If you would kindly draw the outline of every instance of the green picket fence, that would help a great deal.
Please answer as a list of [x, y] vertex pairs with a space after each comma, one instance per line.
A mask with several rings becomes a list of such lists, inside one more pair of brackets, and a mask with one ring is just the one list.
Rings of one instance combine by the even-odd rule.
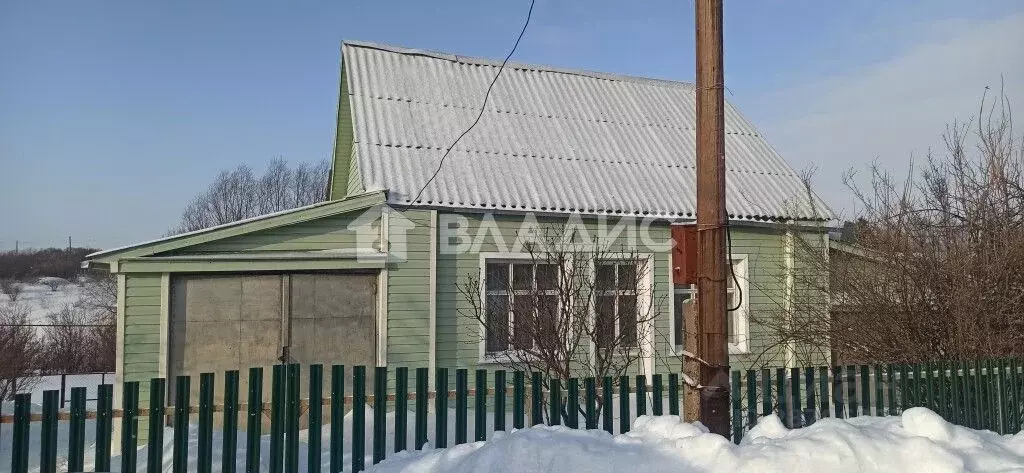
[[[434, 381], [443, 395], [428, 390], [430, 372], [425, 368], [378, 368], [331, 366], [327, 375], [321, 365], [307, 366], [305, 380], [300, 365], [280, 365], [271, 367], [269, 401], [264, 390], [264, 368], [249, 369], [247, 396], [242, 404], [238, 371], [229, 371], [218, 381], [213, 373], [200, 374], [196, 398], [192, 377], [179, 376], [171, 384], [159, 377], [148, 382], [148, 405], [140, 402], [140, 382], [124, 382], [120, 409], [114, 409], [112, 385], [101, 385], [95, 410], [86, 410], [85, 388], [73, 388], [69, 411], [58, 410], [58, 391], [45, 391], [41, 413], [33, 413], [31, 394], [16, 395], [13, 414], [2, 421], [13, 425], [10, 466], [13, 473], [29, 471], [31, 445], [37, 437], [39, 472], [52, 473], [58, 469], [58, 458], [65, 458], [67, 471], [91, 470], [108, 472], [112, 466], [111, 451], [121, 452], [117, 462], [122, 473], [163, 471], [165, 454], [170, 454], [171, 471], [210, 473], [216, 461], [225, 473], [268, 471], [274, 473], [305, 471], [364, 471], [367, 460], [377, 464], [393, 452], [430, 446], [441, 447], [486, 439], [495, 432], [542, 424], [617, 432], [627, 432], [636, 415], [680, 414], [682, 385], [678, 374], [559, 380], [546, 378], [538, 373], [437, 368]], [[58, 456], [58, 425], [67, 429], [67, 455]], [[115, 419], [121, 431], [119, 445], [112, 447]], [[87, 419], [92, 421], [92, 446], [86, 442]], [[146, 464], [138, 465], [140, 449], [145, 448]], [[165, 452], [165, 435], [173, 437]]]
[[732, 438], [738, 442], [746, 431], [757, 423], [759, 417], [775, 413], [787, 427], [796, 428], [812, 425], [819, 419], [829, 417], [883, 416], [896, 415], [911, 407], [926, 407], [936, 412], [949, 422], [977, 429], [991, 430], [1003, 434], [1020, 433], [1024, 421], [1024, 367], [1019, 359], [992, 359], [970, 362], [938, 362], [910, 365], [874, 365], [764, 369], [732, 372], [731, 384], [732, 398]]
[[[377, 368], [310, 365], [273, 366], [266, 384], [263, 368], [250, 368], [245, 379], [248, 389], [242, 389], [239, 371], [228, 371], [219, 380], [212, 374], [201, 374], [195, 387], [191, 377], [149, 380], [147, 403], [140, 402], [140, 382], [124, 382], [120, 409], [114, 409], [112, 385], [99, 386], [95, 409], [87, 410], [85, 388], [73, 388], [69, 410], [59, 409], [59, 391], [45, 391], [40, 409], [27, 393], [15, 396], [13, 415], [2, 416], [2, 424], [11, 426], [10, 472], [28, 472], [30, 462], [37, 462], [41, 473], [57, 472], [59, 458], [68, 471], [110, 471], [116, 463], [122, 473], [163, 471], [166, 453], [173, 472], [211, 473], [216, 462], [224, 473], [269, 471], [273, 473], [361, 471], [392, 453], [426, 446], [441, 447], [486, 439], [495, 432], [542, 424], [624, 433], [637, 415], [680, 414], [683, 387], [677, 374], [609, 378], [547, 379], [540, 373], [437, 369], [433, 374], [441, 396], [429, 391], [430, 373], [427, 368]], [[762, 415], [776, 414], [791, 428], [807, 427], [822, 418], [897, 414], [912, 406], [927, 406], [955, 424], [1013, 434], [1021, 430], [1023, 373], [1020, 360], [988, 360], [969, 364], [940, 363], [911, 365], [784, 368], [732, 372], [732, 437], [737, 443]], [[58, 455], [58, 436], [67, 442], [66, 455]], [[145, 450], [145, 464], [138, 464], [140, 449]], [[114, 445], [114, 430], [120, 430], [119, 444]]]

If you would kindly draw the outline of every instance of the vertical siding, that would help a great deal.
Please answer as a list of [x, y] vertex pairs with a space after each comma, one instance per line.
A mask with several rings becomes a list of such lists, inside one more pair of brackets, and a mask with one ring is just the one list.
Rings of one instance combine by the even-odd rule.
[[331, 183], [329, 199], [341, 199], [347, 195], [350, 177], [350, 161], [352, 157], [353, 128], [346, 72], [343, 64], [340, 75], [340, 86], [336, 136], [330, 183]]
[[392, 250], [400, 251], [396, 244], [400, 237], [397, 233], [404, 229], [406, 241], [406, 261], [388, 263], [388, 305], [387, 362], [391, 366], [427, 367], [429, 359], [429, 304], [430, 250], [430, 210], [407, 210], [390, 214], [389, 232], [391, 232]]

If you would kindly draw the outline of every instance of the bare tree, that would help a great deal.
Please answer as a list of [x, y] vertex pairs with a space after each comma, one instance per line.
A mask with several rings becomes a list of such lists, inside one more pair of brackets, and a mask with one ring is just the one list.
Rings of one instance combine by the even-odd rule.
[[[569, 243], [547, 231], [543, 241], [526, 244], [527, 259], [488, 261], [483, 274], [470, 274], [457, 288], [469, 305], [460, 314], [483, 329], [483, 343], [486, 356], [509, 369], [541, 373], [546, 388], [551, 379], [566, 379], [579, 376], [617, 377], [637, 368], [642, 357], [654, 355], [645, 350], [645, 341], [652, 337], [653, 321], [660, 305], [646, 282], [651, 269], [646, 258], [630, 250], [613, 252], [596, 241], [577, 240]], [[571, 413], [558, 413], [564, 418]]]
[[43, 365], [47, 371], [55, 373], [82, 373], [91, 371], [94, 348], [90, 334], [94, 320], [86, 310], [80, 306], [74, 305], [67, 305], [60, 310], [47, 315], [47, 322], [48, 326], [44, 338], [44, 361]]
[[315, 165], [301, 164], [294, 170], [289, 167], [287, 161], [277, 158], [270, 163], [262, 176], [257, 177], [247, 165], [241, 165], [232, 171], [222, 171], [205, 191], [196, 197], [186, 206], [178, 227], [171, 233], [184, 233], [319, 202], [325, 199], [330, 166], [325, 160]]
[[[946, 128], [944, 152], [929, 152], [921, 163], [912, 161], [906, 178], [898, 178], [877, 164], [870, 167], [866, 186], [859, 183], [851, 172], [845, 178], [864, 211], [846, 227], [844, 241], [833, 242], [833, 251], [823, 254], [819, 246], [798, 242], [795, 256], [797, 285], [807, 288], [807, 292], [794, 294], [787, 318], [765, 313], [760, 320], [780, 342], [820, 351], [831, 351], [835, 363], [891, 363], [1015, 356], [1024, 354], [1024, 271], [1024, 179], [1024, 140], [1014, 134], [1010, 102], [1002, 93], [994, 100], [983, 99], [978, 115], [966, 123], [953, 123]], [[811, 296], [816, 291], [831, 294], [831, 304], [825, 304]]]
[[31, 388], [38, 380], [38, 366], [42, 349], [35, 327], [28, 326], [29, 322], [29, 309], [23, 305], [15, 303], [0, 304], [0, 360], [4, 360], [0, 365], [0, 400], [11, 400], [14, 394]]
[[0, 291], [7, 295], [10, 301], [13, 302], [17, 301], [23, 289], [23, 285], [19, 282], [13, 279], [4, 279], [0, 281]]

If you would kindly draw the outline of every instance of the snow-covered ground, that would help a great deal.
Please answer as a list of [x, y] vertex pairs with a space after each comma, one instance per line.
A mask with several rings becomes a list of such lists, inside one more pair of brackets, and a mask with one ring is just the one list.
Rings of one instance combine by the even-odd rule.
[[653, 473], [778, 472], [782, 473], [903, 472], [951, 473], [960, 472], [1024, 472], [1024, 434], [1005, 436], [951, 425], [927, 408], [913, 408], [896, 417], [860, 417], [847, 420], [825, 419], [807, 428], [789, 430], [774, 416], [765, 417], [737, 446], [720, 436], [710, 434], [699, 424], [684, 423], [672, 416], [638, 418], [631, 433], [613, 436], [602, 431], [571, 430], [559, 427], [541, 427], [521, 430], [489, 440], [445, 449], [400, 453], [367, 471], [378, 473], [451, 473], [632, 472]]
[[[702, 473], [733, 472], [757, 473], [906, 472], [948, 473], [963, 472], [1024, 472], [1024, 434], [1008, 436], [951, 425], [926, 408], [912, 408], [899, 417], [860, 417], [846, 420], [824, 419], [807, 428], [789, 430], [774, 416], [764, 417], [738, 446], [724, 438], [707, 432], [700, 424], [682, 423], [677, 416], [638, 417], [630, 434], [611, 435], [599, 430], [574, 430], [562, 427], [536, 427], [492, 435], [490, 440], [441, 449], [393, 453], [394, 415], [388, 414], [388, 460], [372, 466], [372, 433], [367, 428], [365, 463], [371, 473], [474, 473], [478, 472], [561, 473], [581, 472]], [[0, 433], [0, 470], [10, 464], [10, 430]], [[345, 416], [344, 468], [351, 471], [351, 415]], [[38, 471], [38, 424], [33, 424], [29, 471]], [[191, 425], [189, 436], [189, 471], [196, 471], [197, 429]], [[172, 428], [164, 432], [163, 471], [170, 471]], [[307, 430], [300, 433], [299, 471], [307, 471]], [[222, 436], [214, 432], [213, 472], [220, 471]], [[323, 429], [321, 471], [328, 471], [329, 425]], [[269, 436], [261, 437], [261, 471], [269, 471]], [[237, 471], [245, 470], [245, 434], [238, 434]], [[61, 424], [58, 446], [63, 460], [67, 438], [66, 423]], [[145, 471], [147, 448], [138, 450], [139, 471]], [[93, 445], [86, 448], [86, 470], [92, 470]], [[449, 413], [449, 441], [453, 440], [454, 412]], [[91, 444], [94, 427], [90, 419], [86, 432]], [[121, 467], [117, 456], [111, 461], [114, 472]], [[431, 418], [428, 438], [434, 438], [434, 426]], [[471, 439], [473, 415], [468, 415]], [[366, 409], [368, 423], [372, 418], [372, 410]]]
[[[47, 324], [47, 315], [59, 311], [68, 306], [73, 306], [81, 300], [84, 291], [89, 289], [85, 286], [80, 286], [76, 284], [66, 284], [59, 287], [55, 290], [51, 290], [48, 286], [41, 284], [26, 284], [22, 284], [22, 290], [15, 303], [26, 306], [29, 310], [29, 323], [40, 324]], [[0, 293], [0, 305], [12, 303], [6, 294]]]

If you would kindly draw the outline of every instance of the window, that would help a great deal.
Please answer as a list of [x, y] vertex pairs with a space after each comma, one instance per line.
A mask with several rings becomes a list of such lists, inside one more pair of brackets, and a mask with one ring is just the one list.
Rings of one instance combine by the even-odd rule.
[[499, 353], [514, 350], [529, 350], [534, 348], [539, 337], [556, 333], [554, 324], [558, 310], [558, 267], [553, 264], [539, 264], [524, 260], [487, 260], [484, 277], [486, 318], [485, 353]]
[[638, 318], [637, 293], [640, 286], [637, 261], [609, 262], [605, 261], [595, 264], [595, 301], [596, 347], [605, 349], [618, 347], [627, 348], [637, 346], [637, 332]]
[[[731, 275], [727, 279], [727, 309], [735, 309], [729, 311], [727, 319], [728, 331], [728, 341], [730, 353], [747, 353], [749, 349], [748, 342], [749, 335], [748, 308], [749, 295], [747, 277], [747, 259], [742, 257], [731, 259], [732, 269], [735, 275], [735, 280]], [[673, 299], [673, 332], [676, 346], [682, 348], [685, 340], [685, 331], [684, 314], [688, 304], [692, 302], [695, 287], [677, 285], [674, 290]], [[736, 286], [737, 279], [740, 287]]]

